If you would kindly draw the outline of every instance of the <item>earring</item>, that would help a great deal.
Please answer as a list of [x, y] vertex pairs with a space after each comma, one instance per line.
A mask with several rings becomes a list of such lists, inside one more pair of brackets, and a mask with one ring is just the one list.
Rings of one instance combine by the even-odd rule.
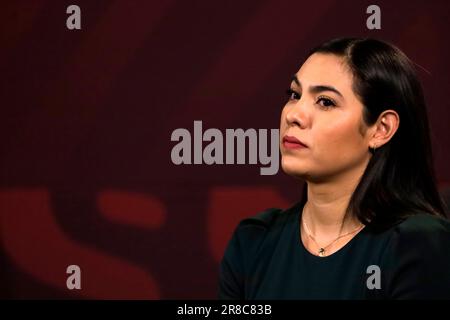
[[370, 146], [369, 145], [369, 150], [373, 155], [375, 151], [377, 147], [377, 146], [375, 143], [372, 147]]

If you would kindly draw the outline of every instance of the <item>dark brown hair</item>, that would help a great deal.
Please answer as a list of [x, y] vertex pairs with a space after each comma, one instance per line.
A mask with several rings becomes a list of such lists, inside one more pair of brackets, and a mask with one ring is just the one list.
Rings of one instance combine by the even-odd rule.
[[[393, 109], [399, 114], [400, 120], [399, 128], [389, 142], [380, 147], [374, 152], [360, 181], [352, 195], [346, 213], [352, 213], [364, 224], [383, 228], [408, 216], [420, 213], [425, 213], [445, 217], [444, 204], [437, 189], [433, 163], [427, 111], [423, 92], [414, 65], [402, 51], [393, 45], [379, 40], [368, 38], [338, 38], [322, 44], [310, 51], [308, 57], [315, 53], [332, 54], [343, 58], [353, 75], [353, 91], [363, 105], [363, 120], [367, 126], [373, 125], [384, 110]], [[302, 205], [307, 202], [307, 188], [305, 183], [303, 190]]]

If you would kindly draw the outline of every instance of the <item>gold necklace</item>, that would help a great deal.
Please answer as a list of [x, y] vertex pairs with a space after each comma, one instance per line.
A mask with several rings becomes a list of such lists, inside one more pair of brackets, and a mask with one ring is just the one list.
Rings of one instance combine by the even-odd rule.
[[346, 236], [356, 232], [364, 227], [364, 225], [359, 226], [359, 227], [354, 230], [349, 232], [342, 235], [341, 235], [343, 224], [341, 225], [341, 229], [339, 233], [339, 236], [330, 243], [328, 245], [324, 246], [319, 245], [315, 238], [310, 231], [303, 218], [303, 213], [301, 219], [307, 234], [315, 243], [319, 248], [318, 255], [322, 257], [325, 256], [326, 249], [338, 240]]

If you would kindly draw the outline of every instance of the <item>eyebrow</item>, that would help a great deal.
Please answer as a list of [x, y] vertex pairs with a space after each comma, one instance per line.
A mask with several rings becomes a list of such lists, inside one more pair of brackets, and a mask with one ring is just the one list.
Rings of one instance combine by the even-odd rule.
[[[341, 97], [343, 99], [344, 99], [343, 95], [335, 88], [331, 86], [325, 85], [315, 85], [309, 87], [309, 91], [312, 93], [318, 93], [326, 91], [330, 91], [335, 93]], [[292, 82], [295, 82], [298, 86], [303, 87], [295, 74], [292, 78]]]

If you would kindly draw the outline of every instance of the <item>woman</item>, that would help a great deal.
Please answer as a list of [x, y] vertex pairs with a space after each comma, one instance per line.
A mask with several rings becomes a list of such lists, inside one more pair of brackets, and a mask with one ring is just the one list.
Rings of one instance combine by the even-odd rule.
[[281, 114], [280, 133], [280, 147], [283, 171], [296, 178], [306, 181], [303, 191], [303, 199], [287, 210], [269, 209], [240, 222], [229, 242], [220, 267], [219, 298], [226, 299], [382, 299], [450, 298], [450, 222], [445, 219], [444, 206], [436, 189], [426, 109], [421, 87], [411, 61], [395, 46], [373, 39], [344, 38], [332, 40], [312, 50], [298, 72], [294, 76], [288, 92], [288, 100]]

